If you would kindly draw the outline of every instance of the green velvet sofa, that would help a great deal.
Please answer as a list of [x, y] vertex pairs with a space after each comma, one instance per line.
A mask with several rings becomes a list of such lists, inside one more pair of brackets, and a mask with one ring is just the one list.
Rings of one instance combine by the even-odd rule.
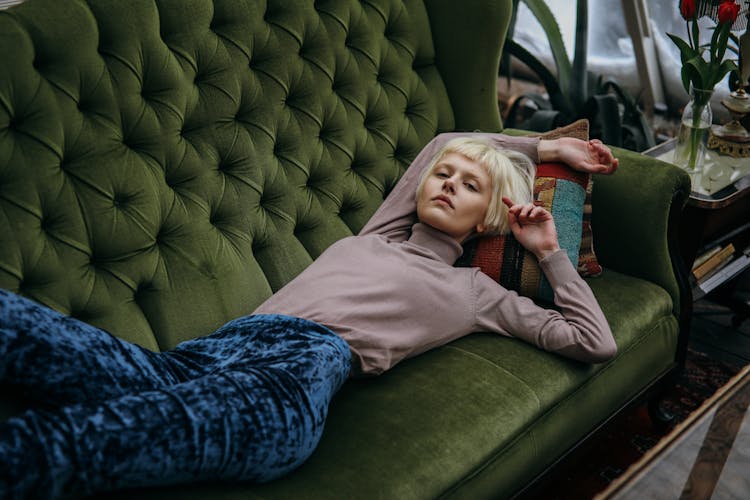
[[[246, 314], [309, 265], [329, 244], [359, 231], [423, 146], [440, 131], [501, 131], [496, 99], [497, 67], [511, 10], [511, 0], [30, 0], [0, 13], [0, 285], [156, 351], [168, 349], [183, 340], [206, 334], [231, 319]], [[200, 484], [137, 492], [139, 498], [503, 498], [520, 491], [632, 399], [654, 391], [684, 357], [689, 301], [672, 234], [689, 189], [689, 178], [678, 169], [631, 152], [617, 151], [622, 165], [615, 176], [595, 178], [593, 224], [596, 250], [606, 272], [589, 281], [610, 323], [620, 351], [615, 359], [603, 365], [585, 365], [546, 353], [512, 339], [480, 332], [401, 364], [381, 377], [349, 381], [335, 399], [321, 444], [307, 463], [286, 478], [264, 485]], [[0, 420], [24, 410], [23, 396], [0, 387]]]

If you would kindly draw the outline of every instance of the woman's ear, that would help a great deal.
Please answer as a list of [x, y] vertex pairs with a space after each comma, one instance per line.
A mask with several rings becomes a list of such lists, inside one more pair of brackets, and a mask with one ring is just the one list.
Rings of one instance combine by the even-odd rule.
[[477, 224], [476, 229], [476, 233], [480, 234], [485, 232], [486, 231], [486, 227], [484, 224], [480, 223], [481, 224]]

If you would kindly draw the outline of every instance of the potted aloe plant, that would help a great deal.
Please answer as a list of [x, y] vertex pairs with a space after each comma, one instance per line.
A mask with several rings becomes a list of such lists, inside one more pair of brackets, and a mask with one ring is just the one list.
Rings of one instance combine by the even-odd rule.
[[[568, 57], [557, 20], [544, 0], [513, 0], [514, 4], [514, 15], [506, 38], [504, 63], [501, 67], [501, 73], [509, 68], [508, 56], [516, 57], [536, 74], [545, 87], [547, 96], [536, 94], [526, 94], [515, 100], [508, 112], [505, 125], [539, 131], [543, 131], [567, 124], [581, 118], [587, 118], [591, 125], [591, 134], [609, 144], [639, 151], [652, 147], [655, 143], [653, 131], [637, 103], [616, 81], [593, 75], [586, 69], [588, 34], [588, 4], [586, 0], [578, 0], [576, 4], [576, 24], [574, 57], [572, 63]], [[549, 70], [541, 61], [513, 39], [517, 9], [520, 1], [523, 1], [539, 22], [547, 37], [556, 69], [556, 74]], [[519, 106], [524, 98], [533, 101], [538, 109], [528, 118], [522, 121], [519, 117]]]

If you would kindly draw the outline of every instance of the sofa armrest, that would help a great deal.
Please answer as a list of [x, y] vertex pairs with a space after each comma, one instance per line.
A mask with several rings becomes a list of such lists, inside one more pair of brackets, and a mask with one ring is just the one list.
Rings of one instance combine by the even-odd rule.
[[690, 178], [684, 171], [672, 165], [638, 153], [618, 148], [611, 148], [620, 161], [620, 167], [614, 176], [597, 175], [594, 180], [592, 224], [595, 250], [600, 263], [605, 267], [658, 284], [672, 296], [675, 316], [684, 320], [686, 301], [690, 301], [686, 274], [680, 253], [677, 238], [678, 221], [691, 190]]

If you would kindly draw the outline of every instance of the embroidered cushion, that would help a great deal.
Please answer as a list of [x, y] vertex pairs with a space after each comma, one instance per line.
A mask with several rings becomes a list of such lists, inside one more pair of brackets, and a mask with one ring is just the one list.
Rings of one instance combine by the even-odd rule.
[[[547, 163], [538, 165], [534, 188], [534, 199], [551, 212], [554, 218], [560, 245], [572, 262], [577, 264], [577, 269], [582, 276], [598, 276], [602, 271], [594, 251], [591, 224], [591, 196], [593, 183], [591, 175], [575, 171], [567, 166], [559, 163]], [[551, 302], [553, 298], [552, 289], [541, 271], [535, 256], [523, 248], [511, 234], [503, 236], [490, 236], [471, 239], [464, 244], [464, 253], [456, 265], [477, 267], [507, 288], [529, 297]], [[588, 140], [588, 121], [580, 120], [572, 124], [541, 135], [545, 139], [553, 139], [561, 137], [573, 137]]]
[[[581, 245], [579, 253], [577, 268], [580, 275], [586, 277], [593, 277], [602, 274], [602, 268], [597, 259], [594, 248], [591, 222], [592, 216], [592, 200], [593, 178], [589, 175], [589, 181], [586, 187], [586, 197], [583, 208]], [[572, 137], [584, 140], [589, 140], [589, 124], [588, 120], [582, 119], [574, 122], [566, 126], [558, 128], [538, 136], [544, 139], [556, 139], [562, 137]]]
[[[478, 267], [506, 288], [515, 290], [522, 295], [551, 302], [554, 297], [551, 286], [542, 272], [534, 255], [523, 247], [511, 234], [499, 236], [491, 236], [475, 238], [464, 244], [464, 252], [457, 265]], [[563, 164], [555, 163], [546, 163], [538, 165], [534, 188], [534, 197], [537, 202], [552, 213], [555, 223], [561, 248], [566, 252], [571, 262], [578, 262], [581, 240], [581, 224], [583, 216], [583, 207], [590, 176], [573, 170]]]

